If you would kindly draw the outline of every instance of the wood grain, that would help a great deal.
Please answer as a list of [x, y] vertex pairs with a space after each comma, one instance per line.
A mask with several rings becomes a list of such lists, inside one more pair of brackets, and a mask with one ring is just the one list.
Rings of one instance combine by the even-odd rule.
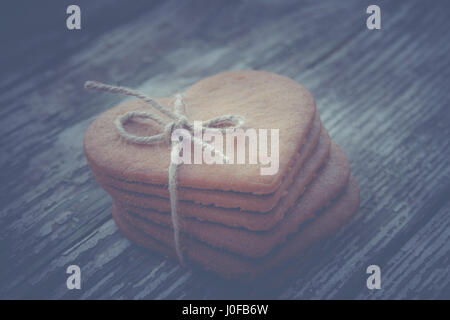
[[[78, 34], [65, 30], [65, 8], [63, 4], [47, 13], [49, 19], [28, 21], [39, 25], [29, 34], [11, 28], [0, 33], [8, 47], [1, 59], [0, 104], [1, 185], [0, 193], [0, 298], [161, 299], [247, 298], [256, 297], [290, 299], [345, 298], [371, 299], [432, 298], [450, 298], [450, 164], [450, 115], [448, 111], [450, 66], [448, 34], [450, 23], [446, 1], [378, 1], [382, 11], [382, 30], [370, 31], [365, 28], [367, 1], [309, 1], [287, 1], [281, 5], [270, 1], [138, 1], [125, 5], [123, 1], [80, 3], [86, 23]], [[223, 281], [210, 274], [182, 269], [175, 263], [130, 244], [119, 232], [111, 219], [111, 199], [95, 183], [84, 158], [82, 143], [84, 131], [97, 115], [121, 101], [119, 97], [85, 92], [81, 85], [88, 79], [136, 87], [154, 96], [163, 96], [175, 93], [206, 76], [229, 69], [261, 69], [289, 76], [306, 86], [315, 95], [323, 123], [351, 160], [352, 170], [361, 188], [362, 203], [357, 216], [348, 226], [316, 248], [298, 270], [295, 281], [274, 290], [258, 290]], [[382, 290], [372, 292], [366, 288], [366, 266], [376, 264], [382, 268]], [[71, 264], [80, 265], [82, 272], [82, 290], [67, 291], [65, 268]], [[11, 8], [12, 14], [21, 7]]]

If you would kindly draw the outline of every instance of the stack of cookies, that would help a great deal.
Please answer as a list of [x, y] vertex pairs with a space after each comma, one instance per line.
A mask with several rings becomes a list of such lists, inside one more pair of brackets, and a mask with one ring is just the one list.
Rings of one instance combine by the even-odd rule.
[[[322, 124], [312, 96], [307, 90], [291, 79], [271, 73], [259, 71], [233, 71], [219, 74], [200, 81], [188, 89], [183, 96], [187, 107], [185, 113], [189, 121], [203, 121], [223, 115], [241, 115], [245, 120], [245, 128], [279, 129], [279, 165], [275, 174], [261, 175], [262, 164], [183, 164], [178, 167], [177, 188], [177, 212], [179, 220], [179, 244], [186, 262], [215, 272], [227, 278], [254, 279], [295, 260], [310, 246], [343, 226], [356, 211], [359, 205], [359, 190], [350, 172], [349, 163], [343, 151], [332, 141]], [[137, 243], [154, 251], [177, 258], [175, 245], [168, 180], [171, 146], [167, 143], [148, 145], [131, 143], [120, 136], [114, 124], [116, 118], [130, 111], [148, 111], [148, 105], [140, 100], [132, 100], [106, 111], [88, 128], [84, 140], [85, 155], [96, 180], [113, 198], [113, 218], [125, 236]], [[145, 136], [161, 133], [151, 120], [134, 119], [125, 124], [125, 129], [134, 135]], [[173, 109], [174, 98], [164, 98], [156, 100], [168, 109]]]

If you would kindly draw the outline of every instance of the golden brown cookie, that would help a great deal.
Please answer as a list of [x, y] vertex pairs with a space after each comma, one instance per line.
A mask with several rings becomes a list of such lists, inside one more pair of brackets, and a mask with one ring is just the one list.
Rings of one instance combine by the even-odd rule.
[[[316, 110], [314, 99], [308, 91], [296, 82], [286, 77], [263, 71], [229, 71], [201, 80], [188, 89], [184, 96], [188, 106], [187, 115], [189, 120], [204, 121], [218, 116], [229, 115], [239, 115], [245, 117], [245, 128], [262, 129], [279, 129], [279, 172], [274, 175], [260, 175], [260, 165], [247, 164], [211, 165], [199, 165], [181, 166], [178, 182], [178, 186], [259, 194], [271, 194], [280, 186], [282, 179], [290, 169], [301, 147], [306, 141], [306, 137], [313, 122]], [[170, 146], [164, 143], [157, 145], [140, 145], [127, 142], [119, 136], [113, 122], [119, 116], [129, 111], [138, 110], [145, 110], [149, 107], [139, 101], [130, 101], [106, 111], [88, 128], [84, 138], [84, 150], [89, 163], [98, 168], [105, 174], [129, 181], [138, 181], [162, 186], [167, 185], [170, 156]], [[155, 128], [151, 123], [141, 124], [132, 121], [127, 128], [135, 134], [147, 135], [157, 133]], [[173, 98], [158, 99], [162, 105], [173, 108]]]

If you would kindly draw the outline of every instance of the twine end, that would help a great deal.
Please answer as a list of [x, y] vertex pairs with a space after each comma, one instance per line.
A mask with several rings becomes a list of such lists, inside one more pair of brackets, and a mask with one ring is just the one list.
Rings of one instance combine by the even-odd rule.
[[87, 89], [92, 89], [97, 83], [98, 82], [92, 81], [86, 81], [84, 84], [84, 88]]

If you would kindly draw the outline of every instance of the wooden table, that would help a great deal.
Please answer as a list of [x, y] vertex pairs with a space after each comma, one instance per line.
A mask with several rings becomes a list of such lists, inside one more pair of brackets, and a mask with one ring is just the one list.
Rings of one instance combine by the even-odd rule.
[[[450, 115], [449, 111], [450, 43], [448, 36], [450, 25], [448, 1], [364, 1], [358, 0], [336, 1], [264, 1], [78, 1], [82, 12], [82, 30], [68, 31], [65, 24], [68, 1], [42, 1], [39, 8], [31, 2], [11, 1], [2, 4], [1, 22], [0, 93], [1, 196], [0, 229], [0, 298], [106, 298], [160, 299], [247, 298], [257, 297], [291, 299], [314, 298], [386, 299], [391, 298], [450, 298]], [[278, 290], [257, 293], [237, 284], [232, 284], [205, 273], [188, 271], [127, 241], [118, 230], [111, 218], [111, 199], [95, 182], [84, 157], [81, 140], [88, 125], [101, 113], [121, 101], [119, 96], [86, 92], [82, 84], [89, 79], [139, 88], [154, 96], [166, 96], [182, 90], [204, 77], [229, 69], [261, 69], [289, 76], [310, 89], [314, 95], [325, 126], [350, 158], [352, 170], [361, 188], [361, 207], [355, 219], [337, 234], [320, 245], [298, 271], [295, 279]], [[66, 267], [73, 263], [82, 269], [82, 290], [66, 289]], [[381, 6], [382, 30], [366, 29], [366, 8], [370, 3]], [[382, 290], [368, 290], [366, 268], [372, 264], [380, 265], [382, 273]]]

